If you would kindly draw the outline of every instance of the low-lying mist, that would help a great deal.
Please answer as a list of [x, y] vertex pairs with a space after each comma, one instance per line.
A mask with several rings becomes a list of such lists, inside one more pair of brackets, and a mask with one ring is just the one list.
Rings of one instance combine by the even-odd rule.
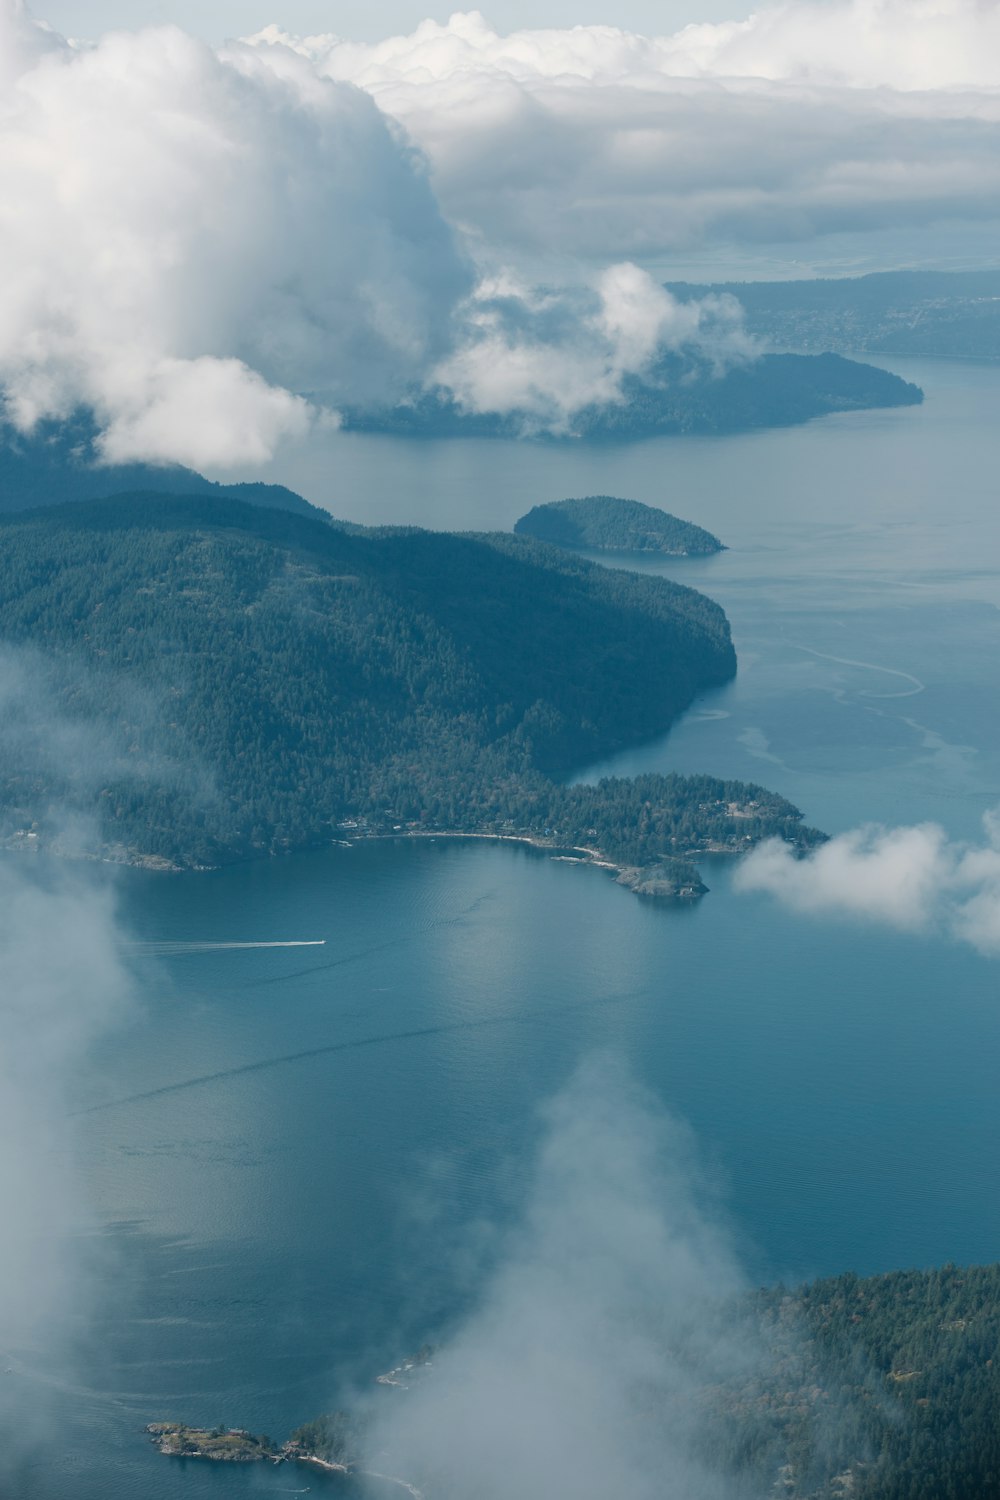
[[758, 1373], [769, 1357], [733, 1311], [746, 1287], [722, 1210], [705, 1181], [690, 1134], [632, 1079], [621, 1061], [601, 1055], [587, 1061], [545, 1111], [545, 1130], [520, 1223], [504, 1237], [499, 1258], [470, 1316], [435, 1354], [431, 1368], [410, 1390], [383, 1398], [375, 1410], [367, 1447], [372, 1468], [405, 1478], [430, 1500], [552, 1500], [561, 1495], [583, 1500], [645, 1500], [664, 1495], [709, 1500], [733, 1493], [724, 1466], [712, 1459], [708, 1392], [722, 1382]]
[[[70, 1109], [79, 1076], [87, 1068], [94, 1043], [127, 1015], [131, 1002], [130, 976], [124, 959], [114, 885], [108, 871], [90, 862], [60, 862], [35, 855], [27, 840], [19, 853], [0, 854], [0, 1201], [0, 1366], [5, 1374], [0, 1414], [0, 1493], [17, 1493], [6, 1487], [21, 1460], [31, 1454], [46, 1431], [50, 1371], [72, 1364], [74, 1338], [83, 1329], [96, 1284], [92, 1217], [82, 1187]], [[57, 716], [39, 684], [32, 657], [6, 650], [0, 658], [0, 757], [6, 765], [25, 752], [27, 730], [49, 757], [58, 759], [71, 778], [99, 753], [80, 728]], [[66, 843], [74, 843], [82, 832], [77, 809], [65, 808]], [[49, 809], [55, 827], [60, 809]]]

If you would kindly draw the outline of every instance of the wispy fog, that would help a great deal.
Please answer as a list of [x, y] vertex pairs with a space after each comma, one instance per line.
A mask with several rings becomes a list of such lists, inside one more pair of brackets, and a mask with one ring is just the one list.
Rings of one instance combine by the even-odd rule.
[[161, 700], [133, 677], [122, 680], [76, 655], [52, 656], [31, 646], [0, 643], [0, 788], [4, 805], [0, 818], [0, 843], [31, 852], [34, 845], [62, 855], [122, 857], [124, 849], [107, 844], [100, 814], [103, 801], [142, 788], [147, 795], [165, 795], [178, 817], [185, 808], [210, 806], [216, 794], [211, 771], [185, 743], [175, 743], [173, 756], [163, 750], [165, 717]]
[[[5, 1472], [36, 1444], [47, 1420], [46, 1381], [52, 1365], [71, 1365], [73, 1340], [81, 1330], [92, 1291], [91, 1223], [77, 1168], [73, 1127], [68, 1115], [78, 1077], [88, 1065], [94, 1042], [126, 1016], [130, 1002], [129, 976], [122, 957], [114, 888], [105, 871], [91, 864], [57, 863], [32, 854], [28, 843], [19, 852], [0, 855], [0, 1221], [0, 1370], [4, 1371], [0, 1415], [0, 1491]], [[0, 665], [0, 755], [5, 762], [21, 733], [31, 661], [6, 652]], [[34, 732], [46, 739], [48, 755], [90, 756], [94, 752], [81, 733], [43, 711], [44, 695], [36, 693]]]
[[472, 1314], [435, 1356], [432, 1370], [409, 1391], [386, 1397], [369, 1446], [373, 1468], [404, 1476], [433, 1500], [552, 1500], [556, 1495], [586, 1500], [717, 1497], [729, 1492], [704, 1445], [707, 1389], [744, 1371], [759, 1370], [766, 1356], [735, 1324], [731, 1300], [744, 1285], [721, 1209], [703, 1180], [690, 1134], [634, 1082], [620, 1062], [600, 1055], [588, 1061], [545, 1111], [545, 1131], [520, 1224], [505, 1237], [498, 1262]]
[[893, 828], [872, 824], [838, 835], [800, 860], [788, 845], [776, 840], [761, 845], [741, 862], [733, 883], [742, 892], [768, 892], [796, 912], [847, 917], [905, 930], [943, 933], [989, 956], [1000, 956], [1000, 812], [994, 811], [984, 817], [984, 842], [977, 844], [951, 840], [943, 828], [933, 823]]

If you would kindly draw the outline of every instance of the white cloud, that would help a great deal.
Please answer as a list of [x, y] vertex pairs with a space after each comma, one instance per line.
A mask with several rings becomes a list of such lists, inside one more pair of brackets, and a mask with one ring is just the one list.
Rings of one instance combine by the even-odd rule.
[[329, 72], [374, 89], [393, 81], [461, 79], [468, 85], [483, 72], [529, 83], [541, 77], [570, 87], [582, 82], [601, 86], [667, 77], [793, 79], [861, 86], [927, 89], [996, 86], [1000, 69], [1000, 10], [994, 0], [788, 0], [761, 8], [745, 20], [689, 25], [670, 36], [643, 36], [609, 25], [496, 33], [480, 11], [456, 12], [446, 24], [426, 20], [411, 34], [369, 44], [345, 41], [332, 34], [297, 39], [273, 25], [258, 33], [257, 40], [294, 45], [309, 56], [327, 56]]
[[733, 298], [717, 297], [681, 304], [643, 269], [626, 262], [614, 266], [570, 291], [523, 287], [509, 275], [483, 280], [466, 308], [460, 346], [431, 373], [430, 380], [448, 389], [465, 412], [522, 413], [526, 427], [560, 433], [568, 430], [575, 414], [591, 405], [617, 404], [623, 400], [623, 380], [629, 375], [645, 375], [663, 352], [693, 353], [720, 369], [754, 353], [743, 328], [742, 311]]
[[110, 35], [92, 47], [74, 49], [28, 19], [18, 0], [0, 0], [0, 40], [6, 81], [0, 101], [0, 375], [10, 416], [21, 425], [87, 404], [106, 428], [107, 454], [222, 463], [266, 458], [282, 438], [300, 436], [310, 416], [301, 396], [320, 407], [400, 391], [447, 348], [450, 310], [472, 283], [466, 262], [438, 209], [420, 158], [365, 93], [322, 77], [295, 52], [234, 46], [217, 54], [173, 27]]
[[256, 40], [260, 47], [284, 41], [315, 61], [321, 72], [362, 86], [412, 133], [431, 158], [439, 201], [479, 246], [512, 254], [580, 256], [593, 260], [657, 258], [680, 248], [730, 241], [800, 241], [830, 232], [928, 225], [949, 217], [993, 218], [1000, 184], [1000, 7], [971, 0], [799, 0], [763, 9], [745, 22], [688, 27], [673, 37], [645, 38], [609, 26], [496, 34], [477, 11], [456, 15], [445, 25], [425, 21], [412, 35], [366, 46], [323, 36], [297, 41], [272, 28]]
[[939, 931], [968, 944], [987, 956], [1000, 956], [1000, 812], [984, 818], [985, 842], [977, 845], [950, 840], [941, 826], [931, 823], [893, 829], [871, 824], [838, 836], [801, 859], [782, 841], [770, 840], [745, 858], [735, 874], [736, 889], [769, 893], [797, 912], [836, 915], [888, 925], [906, 931]]
[[666, 65], [684, 76], [754, 76], [773, 80], [795, 79], [867, 88], [887, 87], [905, 90], [995, 88], [1000, 81], [1000, 8], [991, 0], [816, 0], [807, 4], [800, 1], [763, 8], [745, 21], [687, 27], [667, 44]]
[[125, 463], [135, 459], [185, 463], [196, 468], [221, 464], [266, 463], [282, 439], [305, 436], [313, 419], [308, 402], [268, 383], [239, 360], [204, 357], [187, 360], [165, 359], [141, 371], [136, 382], [125, 388], [108, 405], [112, 416], [99, 444], [108, 463]]

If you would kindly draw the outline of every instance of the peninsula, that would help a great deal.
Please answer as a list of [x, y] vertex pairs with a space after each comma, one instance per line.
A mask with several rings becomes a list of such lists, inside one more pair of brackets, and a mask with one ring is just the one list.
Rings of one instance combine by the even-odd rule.
[[[789, 803], [763, 788], [704, 777], [653, 776], [568, 786], [574, 769], [667, 730], [699, 693], [730, 681], [737, 667], [727, 619], [718, 604], [670, 580], [604, 568], [527, 537], [360, 528], [224, 497], [144, 493], [28, 511], [0, 519], [0, 637], [23, 668], [11, 713], [24, 730], [10, 737], [0, 770], [0, 843], [163, 868], [197, 868], [369, 837], [455, 833], [526, 839], [604, 864], [647, 893], [697, 895], [705, 888], [689, 860], [703, 852], [744, 850], [773, 835], [804, 847], [818, 838]], [[51, 758], [45, 725], [51, 720], [74, 727], [86, 754]], [[88, 835], [70, 843], [53, 807], [72, 808]]]
[[514, 532], [566, 548], [653, 553], [685, 557], [712, 555], [725, 549], [723, 543], [709, 531], [652, 506], [634, 500], [600, 495], [552, 502], [535, 506], [515, 523]]

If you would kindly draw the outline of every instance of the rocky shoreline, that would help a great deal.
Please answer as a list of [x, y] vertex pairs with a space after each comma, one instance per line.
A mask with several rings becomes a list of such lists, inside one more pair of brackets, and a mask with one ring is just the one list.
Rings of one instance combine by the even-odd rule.
[[154, 1422], [146, 1425], [145, 1431], [158, 1452], [167, 1457], [227, 1463], [298, 1463], [329, 1473], [365, 1476], [403, 1490], [415, 1500], [423, 1500], [422, 1493], [406, 1479], [361, 1467], [354, 1460], [336, 1461], [308, 1451], [293, 1437], [279, 1446], [266, 1437], [257, 1436], [244, 1429], [200, 1428], [169, 1422]]

